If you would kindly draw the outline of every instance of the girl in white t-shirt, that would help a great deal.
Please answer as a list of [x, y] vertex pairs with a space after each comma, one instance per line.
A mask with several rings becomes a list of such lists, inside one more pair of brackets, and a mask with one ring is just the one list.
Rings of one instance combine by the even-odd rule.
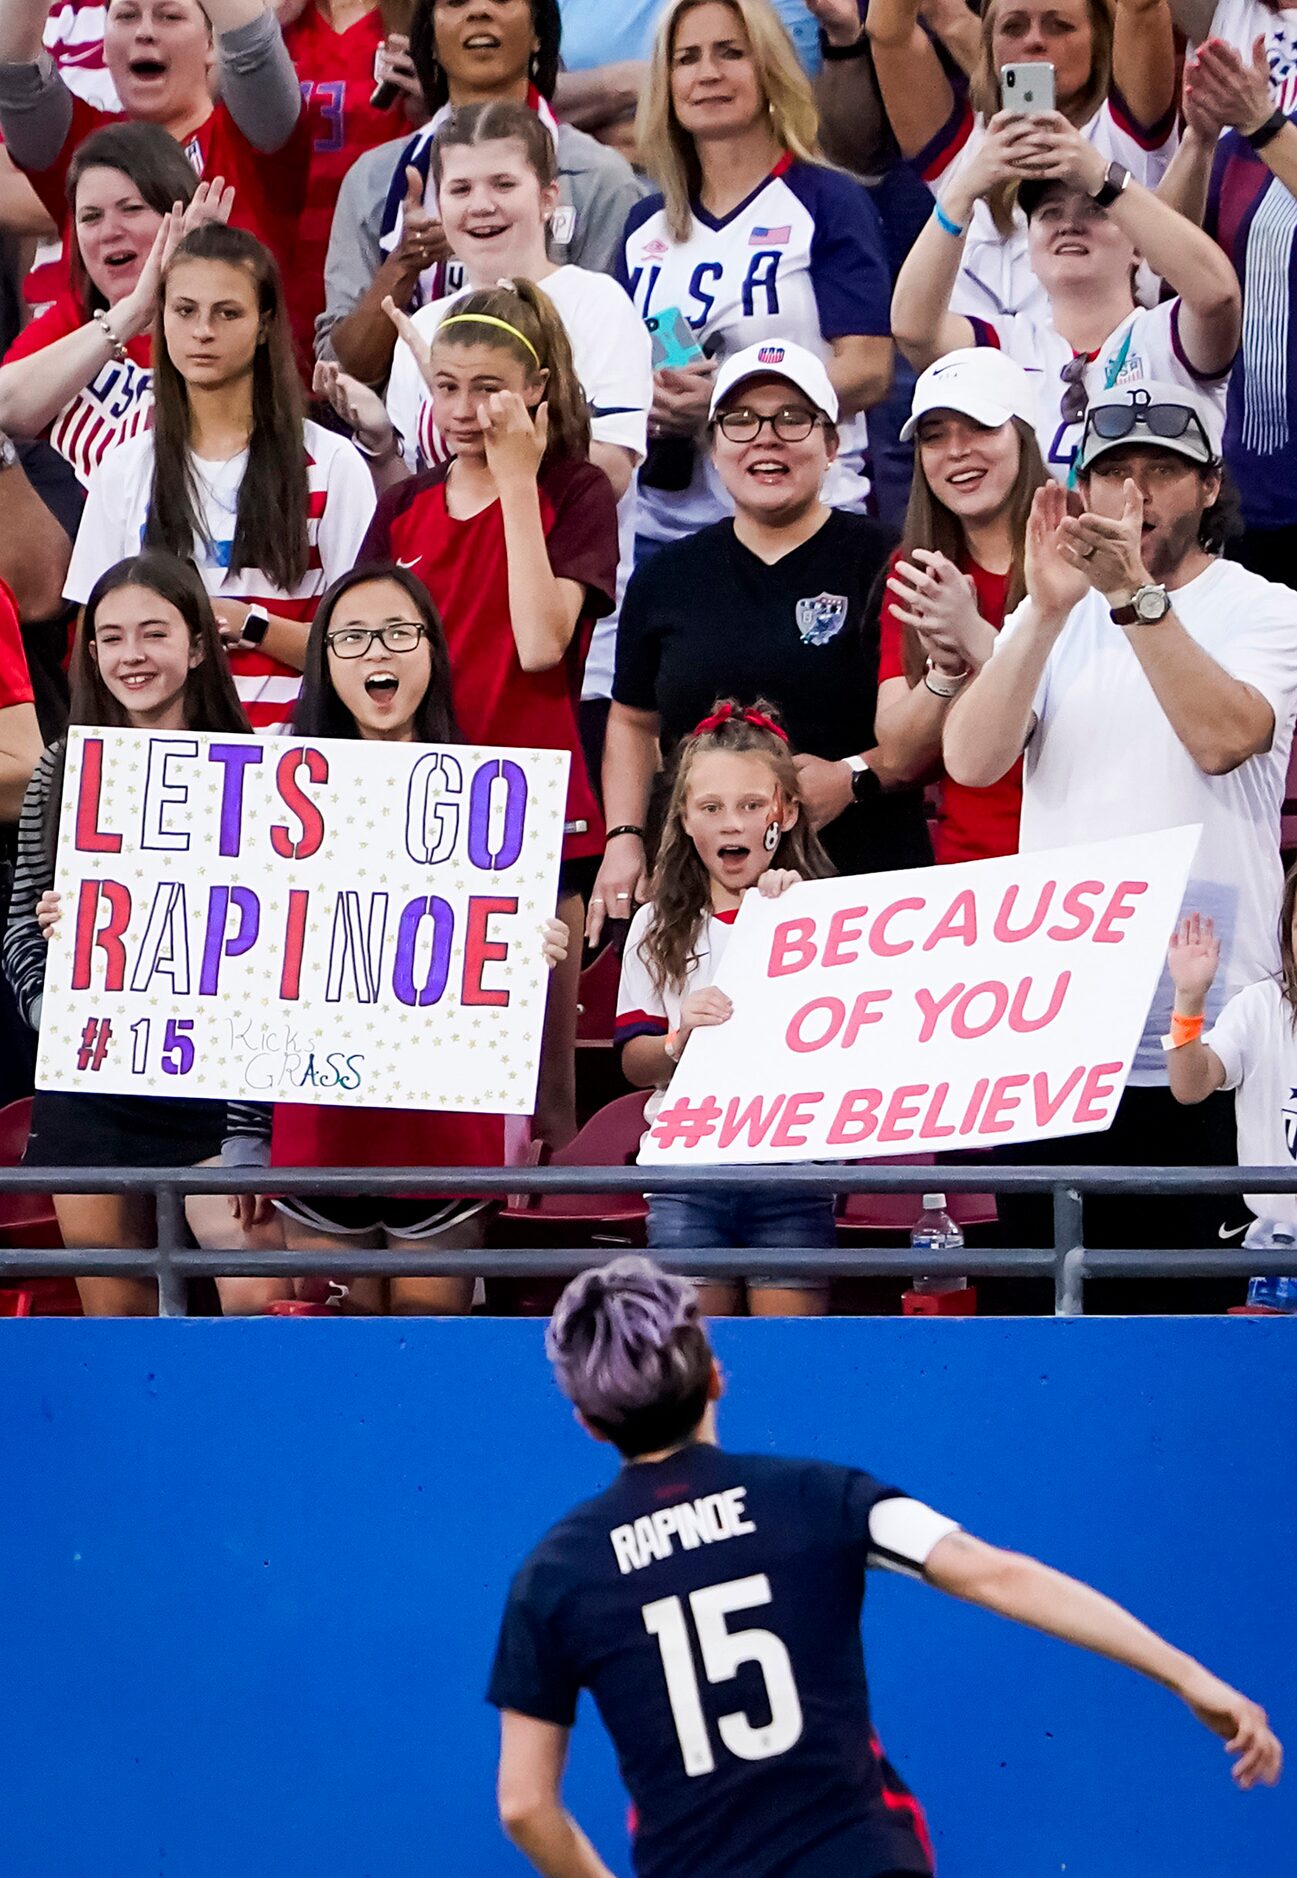
[[[539, 115], [524, 104], [497, 102], [461, 107], [438, 130], [431, 151], [431, 175], [450, 252], [464, 266], [466, 288], [421, 307], [412, 317], [417, 334], [429, 344], [446, 314], [466, 292], [496, 287], [502, 279], [522, 278], [542, 285], [564, 325], [590, 416], [589, 460], [605, 471], [618, 499], [620, 556], [616, 598], [619, 604], [634, 561], [635, 472], [643, 460], [653, 387], [650, 338], [626, 291], [607, 274], [549, 260], [547, 242], [560, 195], [555, 141]], [[371, 459], [380, 490], [413, 471], [443, 463], [450, 455], [432, 420], [432, 403], [419, 363], [409, 345], [397, 339], [384, 407], [377, 395], [329, 366], [318, 368], [316, 386], [354, 427], [361, 448]], [[585, 662], [582, 699], [605, 701], [592, 716], [599, 744], [613, 677], [617, 622], [616, 609], [597, 625]], [[593, 775], [599, 773], [598, 751], [586, 740]]]
[[[729, 1021], [735, 1007], [715, 982], [728, 934], [745, 892], [753, 887], [774, 898], [805, 879], [822, 878], [833, 871], [802, 810], [795, 767], [785, 732], [763, 699], [749, 709], [725, 699], [682, 741], [653, 884], [653, 898], [633, 920], [623, 956], [615, 1035], [627, 1080], [652, 1090], [645, 1117], [652, 1121], [693, 1030]], [[733, 1191], [652, 1195], [649, 1203], [648, 1244], [671, 1250], [704, 1246], [833, 1248], [835, 1229], [832, 1198], [766, 1196], [736, 1183]], [[746, 1285], [751, 1314], [813, 1315], [824, 1312], [828, 1285], [753, 1278]], [[743, 1281], [703, 1285], [708, 1315], [740, 1309], [744, 1285]]]
[[[1068, 482], [1090, 398], [1123, 383], [1154, 380], [1208, 392], [1224, 413], [1225, 387], [1242, 326], [1240, 294], [1231, 264], [1214, 241], [1131, 177], [1115, 189], [1101, 152], [1057, 112], [1027, 118], [1003, 112], [991, 121], [976, 153], [944, 187], [933, 218], [925, 225], [898, 276], [892, 308], [895, 338], [908, 359], [920, 370], [954, 349], [986, 344], [1003, 350], [1037, 376], [1037, 433], [1045, 465], [1058, 480]], [[1019, 182], [1019, 200], [1027, 216], [1029, 261], [1047, 299], [1047, 318], [1026, 314], [984, 319], [950, 311], [975, 204], [1010, 179]], [[1135, 274], [1141, 257], [1178, 296], [1148, 309], [1135, 298]]]
[[1277, 1220], [1297, 1226], [1297, 998], [1297, 933], [1293, 932], [1297, 902], [1297, 867], [1287, 874], [1279, 918], [1280, 970], [1238, 991], [1223, 1007], [1213, 1027], [1204, 1034], [1206, 1000], [1220, 965], [1221, 941], [1210, 918], [1194, 913], [1182, 919], [1172, 937], [1167, 963], [1175, 994], [1169, 1034], [1164, 1038], [1170, 1091], [1181, 1104], [1197, 1104], [1220, 1089], [1235, 1091], [1239, 1166], [1294, 1166], [1293, 1192], [1244, 1195], [1247, 1204], [1261, 1221]]
[[374, 509], [373, 483], [351, 442], [305, 419], [278, 267], [267, 249], [248, 232], [211, 223], [186, 235], [164, 269], [160, 343], [154, 346], [154, 427], [112, 450], [92, 476], [64, 592], [81, 605], [104, 569], [146, 545], [194, 559], [212, 601], [238, 692], [255, 730], [271, 729], [289, 719], [298, 690], [309, 627], [319, 597], [333, 579], [353, 566]]
[[[990, 121], [1002, 106], [1002, 69], [1013, 63], [1046, 63], [1054, 69], [1057, 108], [1094, 148], [1104, 164], [1121, 163], [1142, 183], [1155, 189], [1176, 148], [1176, 69], [1172, 20], [1164, 0], [988, 0], [981, 12], [981, 54], [966, 99], [955, 92], [930, 37], [919, 24], [920, 0], [871, 0], [866, 19], [873, 64], [890, 123], [902, 151], [936, 193], [973, 162]], [[954, 302], [960, 312], [994, 317], [1044, 310], [1027, 260], [1025, 223], [1003, 179], [988, 200], [978, 202]]]

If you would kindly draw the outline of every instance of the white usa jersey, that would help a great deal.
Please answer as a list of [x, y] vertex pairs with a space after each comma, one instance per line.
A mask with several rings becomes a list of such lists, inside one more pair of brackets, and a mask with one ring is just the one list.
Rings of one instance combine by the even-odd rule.
[[[979, 199], [974, 208], [961, 267], [949, 305], [953, 313], [992, 319], [1025, 312], [1042, 321], [1049, 318], [1049, 303], [1029, 264], [1026, 219], [1015, 206], [1012, 232], [1006, 237], [999, 232], [986, 201]], [[1156, 190], [1178, 146], [1177, 116], [1174, 108], [1163, 122], [1148, 129], [1139, 126], [1115, 90], [1080, 131], [1108, 161], [1121, 163], [1144, 186]], [[966, 163], [986, 132], [983, 123], [962, 98], [944, 127], [914, 160], [914, 165], [935, 194]]]
[[[791, 340], [827, 360], [834, 340], [853, 335], [887, 337], [890, 333], [890, 278], [881, 223], [864, 186], [844, 174], [785, 155], [763, 183], [735, 210], [717, 219], [694, 201], [689, 239], [677, 244], [670, 232], [661, 195], [649, 196], [628, 218], [620, 276], [642, 318], [678, 307], [708, 355], [718, 361], [761, 341]], [[697, 451], [689, 488], [676, 493], [640, 485], [640, 532], [663, 542], [681, 539], [726, 516], [733, 507], [703, 450]], [[865, 419], [856, 417], [840, 425], [841, 451], [825, 482], [824, 499], [833, 506], [860, 509], [868, 502]]]
[[[1180, 385], [1209, 397], [1224, 419], [1229, 370], [1211, 376], [1200, 373], [1186, 355], [1180, 335], [1180, 298], [1150, 308], [1136, 307], [1089, 358], [1083, 378], [1088, 403], [1109, 388], [1150, 380]], [[978, 344], [994, 345], [1028, 369], [1035, 383], [1037, 436], [1046, 468], [1058, 480], [1066, 483], [1082, 436], [1083, 421], [1065, 422], [1061, 407], [1067, 388], [1063, 374], [1077, 354], [1051, 322], [1023, 316], [971, 321]]]

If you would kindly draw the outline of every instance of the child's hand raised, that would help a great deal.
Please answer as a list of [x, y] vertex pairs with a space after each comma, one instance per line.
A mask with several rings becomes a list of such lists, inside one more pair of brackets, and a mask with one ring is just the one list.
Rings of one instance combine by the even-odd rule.
[[1167, 960], [1169, 973], [1177, 993], [1177, 1004], [1205, 999], [1219, 967], [1221, 946], [1211, 918], [1193, 914], [1182, 919], [1172, 935]]
[[763, 897], [777, 898], [801, 882], [803, 877], [794, 870], [771, 868], [762, 874], [757, 884], [757, 889]]
[[729, 1020], [733, 1011], [732, 1000], [717, 987], [710, 986], [691, 993], [684, 999], [681, 1009], [680, 1032], [685, 1033], [695, 1028], [716, 1026]]
[[484, 439], [488, 466], [497, 482], [535, 482], [544, 456], [548, 438], [547, 404], [540, 404], [533, 417], [521, 396], [513, 391], [494, 392], [478, 405], [478, 416]]
[[45, 891], [37, 903], [35, 911], [41, 936], [48, 942], [56, 925], [61, 917], [61, 897], [57, 892]]

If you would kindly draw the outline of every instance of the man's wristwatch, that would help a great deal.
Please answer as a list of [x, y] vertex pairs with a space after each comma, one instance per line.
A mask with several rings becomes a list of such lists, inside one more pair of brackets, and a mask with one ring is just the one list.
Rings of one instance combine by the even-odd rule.
[[851, 773], [851, 792], [853, 803], [859, 803], [873, 799], [881, 792], [881, 784], [863, 756], [856, 754], [843, 759]]
[[1146, 583], [1134, 590], [1129, 603], [1109, 609], [1112, 622], [1122, 626], [1137, 624], [1154, 624], [1164, 619], [1171, 609], [1170, 597], [1164, 584]]
[[1099, 208], [1108, 209], [1125, 190], [1131, 180], [1131, 171], [1116, 161], [1108, 165], [1103, 182], [1097, 190], [1093, 192], [1091, 199]]
[[241, 630], [240, 641], [243, 646], [255, 648], [262, 643], [269, 629], [270, 623], [270, 616], [264, 607], [254, 604], [249, 607]]

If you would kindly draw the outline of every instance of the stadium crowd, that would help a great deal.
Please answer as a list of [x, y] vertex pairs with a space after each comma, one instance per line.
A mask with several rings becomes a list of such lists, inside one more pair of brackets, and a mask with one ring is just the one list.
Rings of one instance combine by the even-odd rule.
[[[67, 724], [537, 746], [572, 757], [557, 921], [540, 940], [552, 971], [533, 1139], [557, 1151], [577, 1135], [578, 978], [587, 947], [624, 946], [616, 1038], [626, 1081], [660, 1097], [693, 1030], [730, 1017], [714, 979], [743, 890], [780, 893], [802, 878], [963, 861], [1202, 823], [1181, 924], [1113, 1130], [1068, 1143], [1068, 1158], [1130, 1164], [1288, 1163], [1297, 979], [1279, 836], [1297, 702], [1297, 326], [1290, 320], [1297, 196], [1297, 12], [1257, 0], [909, 0], [109, 0], [0, 0], [0, 801], [6, 847], [4, 1100], [27, 1095], [42, 994]], [[26, 1158], [33, 1165], [485, 1166], [505, 1160], [503, 1118], [37, 1091]], [[479, 1201], [191, 1199], [198, 1243], [298, 1249], [482, 1245], [491, 1210]], [[649, 1244], [832, 1245], [829, 1209], [733, 1199], [655, 1198]], [[1090, 1241], [1174, 1247], [1213, 1239], [1226, 1210], [1165, 1198], [1088, 1211]], [[152, 1243], [144, 1196], [57, 1196], [58, 1227], [70, 1247]], [[364, 1309], [462, 1311], [472, 1284], [411, 1277], [353, 1295]], [[81, 1280], [87, 1312], [151, 1312], [151, 1282]], [[752, 1280], [750, 1309], [818, 1311], [827, 1287]], [[227, 1313], [293, 1300], [297, 1280], [222, 1280]], [[1040, 1225], [1005, 1202], [1008, 1243]], [[1297, 1222], [1297, 1197], [1278, 1195], [1263, 1210]]]

